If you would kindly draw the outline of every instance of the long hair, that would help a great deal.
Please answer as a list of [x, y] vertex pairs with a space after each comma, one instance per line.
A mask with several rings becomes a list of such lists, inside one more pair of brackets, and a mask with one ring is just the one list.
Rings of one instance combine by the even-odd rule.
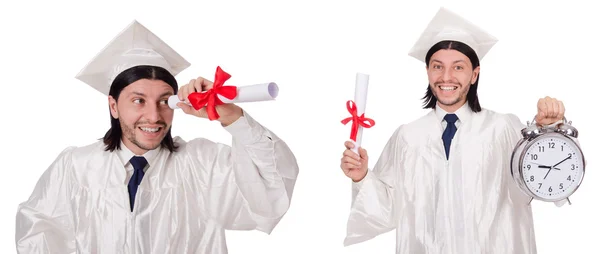
[[[477, 55], [473, 49], [467, 45], [461, 42], [455, 41], [441, 41], [436, 44], [430, 49], [426, 55], [426, 66], [429, 67], [429, 62], [433, 54], [438, 51], [442, 49], [451, 49], [456, 50], [467, 56], [470, 60], [473, 66], [473, 70], [480, 65]], [[481, 107], [478, 99], [477, 90], [480, 72], [473, 86], [472, 84], [467, 94], [467, 102], [469, 106], [473, 112], [481, 112]], [[433, 93], [429, 84], [428, 83], [426, 94], [422, 99], [424, 100], [423, 104], [425, 109], [428, 108], [435, 108], [437, 101]]]
[[[177, 82], [173, 75], [165, 69], [157, 66], [148, 66], [143, 65], [130, 68], [117, 75], [112, 83], [108, 94], [113, 97], [118, 102], [121, 91], [127, 86], [141, 79], [160, 80], [168, 84], [174, 89], [174, 93], [177, 94], [178, 88]], [[121, 149], [120, 145], [122, 136], [122, 131], [119, 120], [113, 117], [109, 109], [109, 113], [111, 120], [111, 127], [102, 138], [105, 145], [105, 151], [113, 151], [116, 149]], [[176, 151], [177, 147], [175, 144], [171, 135], [171, 129], [170, 127], [161, 143], [161, 147], [166, 148], [171, 152]]]

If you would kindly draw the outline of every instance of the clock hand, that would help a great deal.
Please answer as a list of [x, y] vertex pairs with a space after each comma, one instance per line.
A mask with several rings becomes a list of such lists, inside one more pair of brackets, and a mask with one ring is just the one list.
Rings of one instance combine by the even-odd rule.
[[538, 163], [532, 162], [529, 163], [533, 164], [538, 165], [538, 168], [552, 168], [550, 166], [542, 165]]
[[550, 167], [546, 174], [544, 178], [542, 179], [546, 179], [546, 178], [551, 170], [551, 169]]
[[552, 165], [553, 168], [567, 160], [571, 158], [571, 155], [568, 156], [568, 157], [559, 162], [553, 166]]
[[561, 170], [558, 168], [556, 168], [556, 166], [571, 158], [571, 155], [569, 155], [569, 156], [558, 163], [551, 167], [543, 166], [542, 165], [538, 165], [538, 167], [544, 168], [548, 168], [549, 169], [544, 178], [545, 180], [551, 170], [554, 169]]

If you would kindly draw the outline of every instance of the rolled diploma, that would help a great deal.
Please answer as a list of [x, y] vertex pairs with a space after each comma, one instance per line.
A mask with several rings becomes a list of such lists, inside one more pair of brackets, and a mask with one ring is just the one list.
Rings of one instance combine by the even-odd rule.
[[[368, 86], [369, 80], [369, 75], [361, 73], [357, 73], [356, 77], [355, 86], [355, 95], [354, 102], [357, 108], [357, 112], [358, 116], [362, 115], [365, 111], [367, 99]], [[359, 125], [355, 143], [353, 140], [354, 146], [353, 151], [358, 154], [358, 148], [360, 147], [362, 138], [363, 127]]]
[[[252, 102], [274, 100], [277, 96], [279, 90], [277, 84], [273, 82], [268, 82], [270, 83], [265, 83], [246, 86], [237, 86], [237, 96], [231, 100], [224, 97], [220, 95], [217, 95], [222, 102], [227, 103], [235, 103]], [[177, 105], [178, 102], [181, 102], [176, 94], [169, 97], [168, 102], [170, 108], [175, 109], [179, 108]], [[185, 103], [189, 105], [189, 103]]]

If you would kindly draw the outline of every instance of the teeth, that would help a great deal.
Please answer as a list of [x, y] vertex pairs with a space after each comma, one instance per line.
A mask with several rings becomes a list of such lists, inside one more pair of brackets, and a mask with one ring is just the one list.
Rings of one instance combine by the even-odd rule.
[[441, 86], [440, 88], [443, 90], [447, 91], [454, 90], [457, 88], [455, 87], [451, 87]]
[[140, 127], [143, 131], [150, 132], [156, 132], [160, 129], [159, 127], [155, 128], [150, 128]]

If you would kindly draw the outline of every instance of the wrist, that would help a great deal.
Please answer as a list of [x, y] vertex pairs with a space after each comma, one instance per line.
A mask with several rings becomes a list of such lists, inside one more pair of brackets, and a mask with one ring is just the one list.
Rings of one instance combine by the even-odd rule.
[[235, 108], [233, 111], [233, 113], [225, 116], [221, 116], [218, 120], [221, 124], [224, 127], [228, 126], [236, 121], [242, 116], [243, 116], [243, 112], [241, 108], [237, 106], [235, 106]]
[[354, 183], [358, 183], [362, 181], [366, 176], [368, 174], [368, 170], [366, 170], [362, 176], [356, 179], [352, 179], [352, 180]]

